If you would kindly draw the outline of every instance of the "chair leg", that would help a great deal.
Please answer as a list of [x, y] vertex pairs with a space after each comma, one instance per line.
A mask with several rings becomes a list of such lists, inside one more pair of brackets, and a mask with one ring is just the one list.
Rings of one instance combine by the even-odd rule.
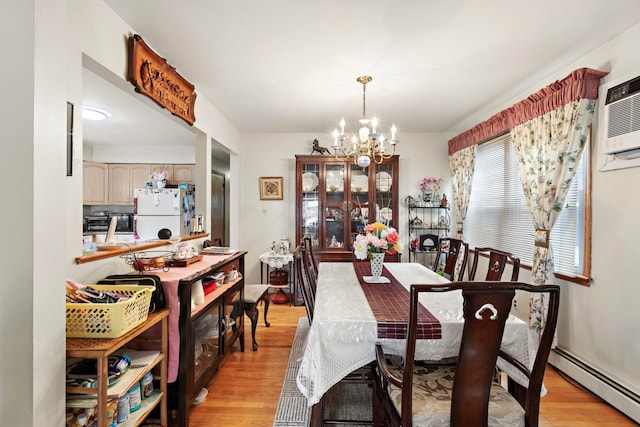
[[312, 406], [311, 411], [310, 427], [320, 427], [324, 426], [324, 404], [323, 397], [321, 397], [319, 402]]
[[251, 322], [252, 346], [253, 351], [257, 351], [258, 347], [255, 337], [256, 327], [257, 327], [258, 315], [259, 315], [257, 307], [257, 303], [245, 303], [245, 313], [249, 318]]
[[264, 303], [264, 322], [266, 327], [268, 327], [271, 325], [270, 324], [267, 320], [267, 315], [269, 307], [270, 301], [268, 296], [268, 292], [265, 292], [264, 296], [263, 294], [262, 300]]

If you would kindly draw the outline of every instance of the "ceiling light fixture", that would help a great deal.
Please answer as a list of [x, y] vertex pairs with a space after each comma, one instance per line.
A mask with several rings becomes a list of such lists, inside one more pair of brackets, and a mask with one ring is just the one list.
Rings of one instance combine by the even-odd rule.
[[99, 120], [103, 120], [112, 117], [110, 113], [104, 110], [97, 108], [93, 107], [83, 106], [82, 111], [82, 115], [83, 119], [92, 120], [96, 121]]
[[[377, 118], [368, 119], [366, 115], [366, 84], [372, 81], [372, 77], [368, 76], [360, 76], [355, 80], [363, 85], [363, 118], [359, 120], [361, 126], [358, 132], [358, 136], [352, 135], [350, 143], [345, 144], [347, 137], [345, 133], [345, 121], [343, 117], [340, 122], [340, 132], [337, 128], [333, 132], [333, 136], [334, 140], [333, 147], [336, 159], [343, 161], [347, 160], [349, 157], [353, 157], [353, 163], [363, 168], [370, 166], [372, 159], [376, 164], [380, 164], [385, 159], [392, 157], [395, 153], [396, 144], [399, 142], [396, 138], [396, 128], [394, 124], [391, 128], [391, 139], [387, 141], [382, 133], [377, 133], [378, 122]], [[384, 143], [389, 145], [390, 152], [388, 153]]]

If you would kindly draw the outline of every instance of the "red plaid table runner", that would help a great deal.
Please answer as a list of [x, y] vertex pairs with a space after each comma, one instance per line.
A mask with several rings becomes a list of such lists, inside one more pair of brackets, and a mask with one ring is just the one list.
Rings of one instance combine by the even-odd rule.
[[[371, 276], [370, 262], [353, 262], [354, 268], [359, 281], [377, 322], [378, 328], [378, 338], [385, 339], [406, 339], [410, 295], [407, 289], [395, 279], [393, 275], [384, 266], [382, 275], [392, 282], [385, 284], [368, 284], [363, 280], [363, 276]], [[439, 322], [424, 306], [420, 305], [419, 321], [417, 331], [417, 339], [441, 339], [441, 326]]]

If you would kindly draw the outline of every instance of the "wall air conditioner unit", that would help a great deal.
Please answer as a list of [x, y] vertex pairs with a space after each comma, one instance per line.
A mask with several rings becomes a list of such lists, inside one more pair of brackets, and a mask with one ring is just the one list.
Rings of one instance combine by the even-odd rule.
[[604, 129], [600, 151], [604, 159], [600, 166], [601, 171], [640, 166], [640, 76], [607, 89], [604, 112]]

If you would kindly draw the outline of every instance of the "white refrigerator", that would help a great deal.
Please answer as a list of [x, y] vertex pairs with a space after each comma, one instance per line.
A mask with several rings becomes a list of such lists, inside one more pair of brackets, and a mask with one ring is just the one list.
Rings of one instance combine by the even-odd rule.
[[135, 189], [134, 208], [134, 236], [140, 240], [149, 240], [158, 239], [158, 231], [164, 228], [170, 229], [172, 238], [188, 235], [191, 229], [191, 222], [195, 216], [195, 189], [165, 188], [161, 189], [151, 188]]

